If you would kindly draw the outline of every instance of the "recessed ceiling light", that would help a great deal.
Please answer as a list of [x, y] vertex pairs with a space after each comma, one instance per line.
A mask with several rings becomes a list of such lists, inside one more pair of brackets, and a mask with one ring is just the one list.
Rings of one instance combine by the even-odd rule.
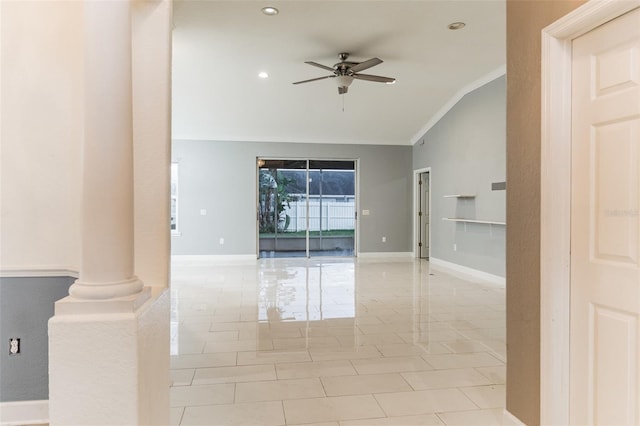
[[463, 22], [456, 22], [449, 24], [448, 27], [451, 30], [458, 30], [463, 28], [467, 25]]
[[268, 6], [261, 9], [262, 13], [269, 16], [273, 16], [278, 14], [279, 12], [280, 11], [276, 8], [271, 6]]
[[269, 76], [267, 72], [263, 71], [261, 72], [259, 72], [258, 77], [262, 79], [267, 79]]

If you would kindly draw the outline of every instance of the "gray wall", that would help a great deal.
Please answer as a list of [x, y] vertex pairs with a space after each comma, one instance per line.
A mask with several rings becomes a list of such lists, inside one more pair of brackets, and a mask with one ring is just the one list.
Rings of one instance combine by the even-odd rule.
[[[75, 279], [70, 277], [40, 277], [36, 278], [0, 278], [0, 402], [38, 400], [48, 400], [48, 321], [54, 312], [54, 302], [68, 295], [68, 289]], [[21, 351], [19, 355], [9, 356], [9, 340], [14, 337], [20, 338]]]
[[[431, 210], [431, 257], [505, 277], [505, 226], [466, 224], [444, 221], [443, 217], [464, 217], [482, 220], [505, 221], [506, 191], [491, 191], [491, 182], [506, 181], [506, 78], [501, 77], [466, 95], [433, 127], [413, 146], [413, 169], [431, 167]], [[442, 197], [451, 194], [475, 194], [475, 199], [465, 200]], [[453, 249], [455, 243], [458, 251]]]
[[[411, 146], [351, 145], [201, 141], [174, 140], [173, 145], [173, 161], [179, 164], [178, 226], [181, 236], [172, 236], [172, 255], [239, 255], [256, 254], [256, 157], [282, 158], [359, 159], [360, 212], [364, 209], [370, 210], [370, 216], [360, 216], [359, 252], [411, 252], [411, 212], [412, 195]], [[200, 215], [200, 209], [206, 209], [206, 216]], [[219, 244], [220, 237], [225, 239], [224, 245]], [[387, 239], [385, 243], [380, 242], [384, 235]]]

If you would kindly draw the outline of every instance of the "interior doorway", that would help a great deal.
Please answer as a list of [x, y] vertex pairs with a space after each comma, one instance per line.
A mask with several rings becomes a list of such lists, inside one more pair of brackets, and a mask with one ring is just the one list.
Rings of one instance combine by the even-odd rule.
[[355, 252], [356, 212], [356, 162], [352, 160], [284, 159], [273, 159], [257, 158], [258, 193], [257, 209], [258, 257], [303, 257], [326, 256], [353, 256]]
[[[590, 281], [604, 277], [600, 271], [583, 274], [589, 280], [576, 282], [579, 261], [611, 270], [620, 265], [620, 252], [612, 260], [613, 249], [638, 252], [637, 232], [621, 232], [623, 227], [638, 229], [637, 203], [638, 197], [637, 172], [637, 137], [613, 138], [612, 145], [602, 144], [600, 136], [613, 125], [637, 127], [637, 111], [626, 118], [609, 119], [588, 124], [589, 134], [575, 139], [572, 116], [576, 107], [573, 100], [575, 78], [573, 74], [574, 42], [595, 28], [604, 29], [613, 24], [612, 20], [638, 7], [639, 2], [588, 2], [543, 30], [542, 51], [542, 85], [544, 89], [542, 106], [541, 253], [541, 360], [541, 415], [540, 424], [586, 423], [580, 419], [586, 417], [588, 423], [637, 424], [637, 351], [630, 358], [624, 344], [638, 341], [637, 324], [638, 311], [637, 297], [626, 297], [625, 303], [636, 303], [633, 309], [616, 307], [614, 303], [583, 298], [581, 311], [587, 306], [588, 323], [583, 324], [590, 335], [580, 337], [575, 308], [576, 284], [589, 289], [595, 288]], [[639, 106], [637, 85], [628, 83], [637, 81], [637, 67], [632, 67], [634, 54], [626, 54], [625, 49], [633, 43], [620, 43], [617, 49], [600, 48], [591, 61], [606, 68], [588, 89], [581, 88], [578, 92], [593, 94], [595, 99], [624, 90]], [[609, 279], [605, 290], [599, 289], [601, 295], [612, 298], [621, 296], [620, 285], [637, 293], [638, 277], [637, 256], [621, 268], [634, 274]], [[571, 176], [582, 169], [590, 171], [591, 176], [582, 183], [590, 185], [588, 192], [574, 187]], [[576, 336], [586, 342], [587, 363], [574, 360], [577, 348], [574, 344]], [[574, 153], [578, 154], [576, 143], [592, 148], [587, 156], [574, 158]], [[619, 113], [629, 105], [617, 105], [609, 111]], [[588, 236], [588, 247], [573, 239]], [[619, 391], [613, 388], [622, 386], [621, 375], [629, 386]], [[613, 33], [632, 36], [633, 31], [622, 30]], [[629, 367], [635, 371], [627, 376], [620, 370]], [[637, 29], [638, 16], [634, 16], [632, 28]], [[621, 58], [614, 66], [608, 61], [612, 58]], [[619, 187], [617, 180], [621, 180], [627, 187]], [[576, 252], [575, 244], [582, 245], [580, 249]], [[637, 350], [634, 342], [629, 349]], [[623, 416], [630, 420], [619, 420]], [[620, 168], [610, 166], [620, 164]]]
[[431, 200], [430, 196], [431, 188], [431, 173], [430, 168], [415, 171], [416, 177], [415, 185], [416, 191], [415, 198], [416, 212], [415, 227], [416, 233], [415, 237], [416, 245], [415, 250], [417, 258], [428, 260], [430, 256], [430, 238], [431, 234], [430, 223]]

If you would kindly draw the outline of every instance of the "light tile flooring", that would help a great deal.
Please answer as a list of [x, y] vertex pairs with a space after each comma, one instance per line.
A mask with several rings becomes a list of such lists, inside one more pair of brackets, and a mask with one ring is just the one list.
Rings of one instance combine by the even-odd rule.
[[335, 426], [380, 425], [501, 425], [505, 398], [505, 294], [503, 286], [467, 281], [431, 268], [426, 261], [382, 259], [297, 259], [264, 259], [256, 262], [207, 264], [174, 262], [172, 276], [172, 303], [171, 412], [173, 425], [312, 425]]

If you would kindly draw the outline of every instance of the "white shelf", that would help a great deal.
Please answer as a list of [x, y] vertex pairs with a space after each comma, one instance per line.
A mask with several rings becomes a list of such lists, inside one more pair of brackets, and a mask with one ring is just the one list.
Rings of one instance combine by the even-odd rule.
[[471, 198], [475, 198], [475, 195], [469, 194], [456, 194], [454, 195], [444, 195], [443, 198], [465, 198], [469, 199]]
[[443, 220], [448, 221], [456, 222], [471, 223], [485, 224], [494, 225], [506, 225], [506, 222], [491, 221], [483, 220], [470, 219], [456, 218], [443, 218]]

